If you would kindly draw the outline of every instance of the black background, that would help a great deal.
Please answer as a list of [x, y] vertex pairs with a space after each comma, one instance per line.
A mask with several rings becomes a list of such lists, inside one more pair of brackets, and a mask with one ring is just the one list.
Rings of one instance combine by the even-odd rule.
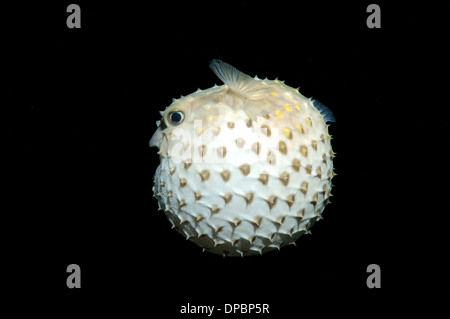
[[[2, 224], [4, 277], [15, 311], [52, 314], [62, 317], [95, 314], [154, 315], [161, 311], [167, 318], [182, 318], [180, 307], [187, 304], [222, 306], [226, 303], [270, 303], [270, 315], [240, 317], [280, 318], [308, 314], [358, 316], [392, 314], [401, 315], [410, 308], [422, 307], [430, 277], [444, 270], [445, 263], [432, 261], [434, 244], [424, 242], [442, 233], [426, 234], [438, 211], [430, 205], [441, 202], [446, 187], [428, 181], [445, 171], [445, 154], [440, 153], [449, 122], [442, 112], [446, 102], [431, 103], [431, 98], [448, 87], [448, 24], [445, 18], [450, 9], [449, 1], [437, 5], [376, 1], [382, 8], [382, 29], [368, 29], [366, 23], [368, 1], [229, 2], [148, 4], [77, 1], [81, 8], [82, 29], [68, 29], [66, 24], [68, 0], [51, 3], [20, 4], [3, 7], [2, 45], [6, 103], [2, 103], [1, 115], [5, 169], [5, 207]], [[307, 97], [313, 96], [332, 109], [338, 121], [331, 126], [336, 169], [332, 202], [325, 210], [324, 219], [313, 227], [312, 236], [302, 236], [294, 245], [259, 257], [229, 258], [208, 254], [173, 231], [152, 196], [152, 178], [159, 161], [156, 150], [148, 147], [160, 111], [180, 96], [221, 83], [207, 67], [212, 58], [220, 58], [248, 74], [284, 80]], [[74, 262], [82, 268], [82, 289], [66, 288], [66, 267]], [[368, 264], [381, 266], [382, 289], [367, 289]], [[438, 169], [427, 161], [441, 164]]]

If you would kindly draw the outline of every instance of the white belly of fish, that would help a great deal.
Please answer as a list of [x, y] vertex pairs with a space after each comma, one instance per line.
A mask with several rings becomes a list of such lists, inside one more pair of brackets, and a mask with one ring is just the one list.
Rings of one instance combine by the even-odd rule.
[[273, 117], [258, 117], [257, 121], [249, 121], [245, 114], [235, 113], [228, 123], [224, 123], [216, 133], [205, 136], [195, 145], [189, 145], [192, 152], [180, 158], [171, 156], [162, 157], [154, 179], [154, 193], [160, 206], [175, 229], [184, 236], [206, 250], [211, 252], [228, 256], [239, 256], [259, 254], [293, 243], [302, 235], [320, 218], [330, 195], [333, 170], [331, 145], [325, 122], [318, 111], [313, 113], [308, 123], [301, 123], [309, 128], [301, 132], [294, 129], [286, 131], [282, 120], [274, 121]]

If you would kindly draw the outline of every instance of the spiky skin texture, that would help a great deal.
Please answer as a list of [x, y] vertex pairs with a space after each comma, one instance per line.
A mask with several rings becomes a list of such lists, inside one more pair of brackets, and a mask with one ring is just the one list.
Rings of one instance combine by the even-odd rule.
[[241, 109], [236, 110], [230, 103], [235, 103], [235, 98], [226, 98], [230, 88], [226, 85], [197, 92], [175, 101], [167, 110], [179, 109], [195, 114], [196, 123], [187, 113], [185, 122], [176, 128], [168, 126], [156, 133], [158, 140], [152, 143], [160, 148], [160, 163], [154, 178], [154, 194], [167, 217], [177, 231], [207, 251], [227, 256], [243, 256], [264, 253], [295, 242], [300, 236], [306, 233], [321, 216], [330, 195], [333, 172], [333, 153], [327, 127], [323, 117], [310, 100], [304, 97], [296, 90], [278, 81], [256, 80], [268, 88], [270, 96], [262, 99], [260, 103], [270, 103], [270, 112], [262, 116], [257, 115], [252, 119]]

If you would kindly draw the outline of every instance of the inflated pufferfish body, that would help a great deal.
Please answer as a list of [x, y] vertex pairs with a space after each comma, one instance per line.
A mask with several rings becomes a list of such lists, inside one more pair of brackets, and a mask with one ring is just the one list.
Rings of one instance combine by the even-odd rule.
[[245, 75], [233, 67], [219, 60], [213, 60], [210, 67], [225, 84], [205, 90], [201, 90], [176, 100], [162, 112], [163, 120], [157, 122], [158, 127], [149, 144], [158, 147], [161, 162], [154, 177], [154, 194], [160, 206], [175, 229], [184, 236], [209, 252], [230, 256], [240, 256], [258, 254], [292, 244], [320, 218], [330, 195], [333, 172], [333, 154], [326, 122], [334, 120], [332, 113], [319, 102], [303, 97], [297, 89], [292, 88], [279, 81], [263, 80]]

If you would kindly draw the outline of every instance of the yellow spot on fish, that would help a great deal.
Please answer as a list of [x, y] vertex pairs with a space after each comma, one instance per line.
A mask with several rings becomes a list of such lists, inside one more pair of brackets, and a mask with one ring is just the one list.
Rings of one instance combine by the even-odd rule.
[[281, 119], [283, 118], [283, 113], [279, 110], [278, 109], [275, 113], [276, 116]]
[[290, 104], [286, 103], [284, 106], [284, 107], [287, 112], [292, 112], [292, 108]]
[[300, 94], [298, 89], [293, 90], [298, 94]]
[[282, 87], [284, 87], [284, 85], [278, 80], [274, 80], [274, 82], [278, 84]]
[[307, 124], [310, 126], [312, 126], [311, 118], [307, 117], [306, 120]]
[[283, 131], [284, 135], [288, 138], [291, 139], [292, 137], [292, 133], [290, 129], [288, 128], [284, 128]]
[[203, 106], [205, 110], [209, 110], [211, 107], [212, 106], [208, 104]]
[[267, 86], [268, 84], [265, 82], [260, 82], [263, 84]]
[[301, 146], [300, 149], [301, 154], [306, 157], [308, 155], [308, 151], [306, 146]]
[[303, 126], [302, 128], [301, 124], [297, 123], [299, 124], [296, 124], [296, 127], [299, 132], [301, 133], [305, 132], [303, 130]]
[[207, 116], [207, 118], [210, 122], [211, 121], [214, 119], [214, 115], [210, 114]]
[[272, 95], [276, 97], [278, 97], [278, 93], [274, 91], [272, 91], [271, 94]]
[[300, 111], [300, 104], [295, 104], [296, 109], [299, 111]]

